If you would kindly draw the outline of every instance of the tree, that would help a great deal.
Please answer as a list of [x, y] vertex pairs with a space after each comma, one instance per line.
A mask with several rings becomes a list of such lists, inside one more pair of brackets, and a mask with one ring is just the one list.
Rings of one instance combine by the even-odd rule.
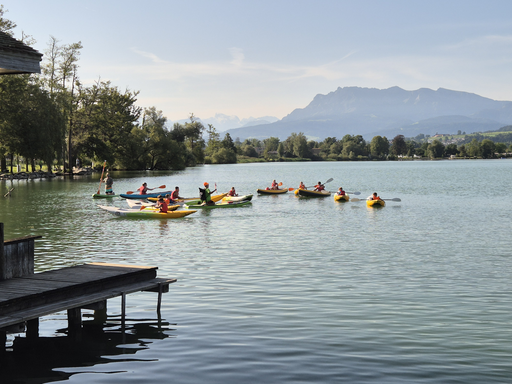
[[13, 30], [17, 25], [13, 22], [5, 18], [4, 19], [4, 14], [9, 11], [5, 10], [4, 11], [4, 6], [0, 4], [0, 31], [5, 33], [12, 37], [14, 36]]
[[438, 140], [433, 140], [428, 147], [427, 151], [428, 155], [431, 159], [443, 157], [445, 149], [445, 146]]
[[494, 142], [488, 139], [484, 139], [480, 144], [480, 152], [482, 157], [485, 158], [494, 158], [495, 156], [495, 147], [496, 147]]
[[457, 155], [459, 151], [458, 152], [457, 145], [453, 143], [452, 144], [448, 144], [445, 149], [445, 154], [449, 156], [453, 155]]
[[480, 145], [477, 139], [475, 138], [476, 139], [472, 139], [472, 140], [466, 147], [468, 155], [468, 156], [473, 157], [479, 157], [480, 155]]
[[372, 156], [378, 158], [382, 159], [386, 157], [389, 152], [389, 143], [386, 137], [376, 136], [374, 136], [371, 141], [370, 146], [370, 151]]
[[405, 141], [405, 137], [402, 135], [398, 135], [393, 138], [390, 148], [390, 153], [394, 155], [394, 156], [398, 156], [407, 154], [407, 145]]

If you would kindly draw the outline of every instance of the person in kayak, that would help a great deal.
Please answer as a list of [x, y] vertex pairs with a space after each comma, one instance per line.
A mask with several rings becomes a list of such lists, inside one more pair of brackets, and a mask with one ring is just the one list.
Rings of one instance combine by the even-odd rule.
[[217, 191], [217, 189], [215, 189], [212, 191], [210, 191], [209, 187], [209, 183], [205, 182], [204, 185], [204, 196], [205, 204], [208, 205], [215, 205], [215, 203], [216, 202], [212, 201], [211, 196], [212, 193]]
[[174, 191], [171, 194], [171, 200], [175, 201], [179, 199], [184, 199], [183, 197], [179, 196], [179, 188], [180, 187], [176, 186]]
[[321, 191], [325, 190], [325, 186], [319, 181], [317, 185], [315, 187], [314, 191]]
[[275, 179], [274, 179], [271, 185], [271, 189], [274, 190], [278, 190], [279, 188], [278, 184]]
[[162, 213], [167, 213], [168, 211], [168, 205], [167, 203], [162, 196], [159, 195], [158, 201], [156, 207], [160, 209], [158, 210]]
[[232, 187], [228, 193], [228, 196], [234, 197], [239, 195], [236, 192], [234, 187]]
[[147, 188], [147, 184], [145, 181], [140, 188], [136, 189], [138, 190], [140, 195], [146, 195], [148, 190], [152, 190], [155, 188]]
[[166, 194], [164, 198], [164, 201], [169, 205], [174, 203], [176, 202], [172, 200], [174, 199], [172, 199], [170, 194]]
[[303, 182], [301, 181], [298, 189], [305, 190], [307, 189]]
[[337, 192], [337, 195], [341, 196], [345, 196], [346, 194], [346, 193], [341, 186]]
[[108, 171], [104, 180], [105, 184], [105, 194], [108, 195], [112, 195], [114, 194], [113, 189], [113, 180], [110, 175]]
[[381, 199], [377, 194], [375, 191], [372, 195], [367, 198], [367, 200], [381, 200]]

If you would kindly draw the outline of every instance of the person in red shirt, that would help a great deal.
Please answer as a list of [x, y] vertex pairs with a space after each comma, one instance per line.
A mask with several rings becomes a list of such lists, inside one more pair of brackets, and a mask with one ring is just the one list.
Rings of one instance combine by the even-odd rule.
[[325, 186], [319, 181], [317, 185], [315, 187], [314, 191], [321, 191], [325, 190]]
[[140, 195], [146, 195], [148, 190], [152, 190], [155, 188], [147, 188], [147, 184], [145, 181], [140, 188], [136, 189], [138, 190]]
[[367, 200], [381, 200], [381, 199], [377, 194], [375, 191], [371, 196], [369, 196]]
[[304, 190], [306, 190], [307, 189], [303, 182], [301, 180], [299, 187], [299, 189]]
[[342, 189], [344, 188], [340, 187], [337, 193], [337, 194], [341, 196], [345, 196], [346, 194], [346, 192]]
[[271, 189], [274, 190], [278, 190], [279, 188], [278, 184], [275, 179], [274, 179], [271, 185]]
[[171, 200], [175, 201], [179, 199], [184, 199], [183, 197], [179, 196], [179, 188], [180, 187], [176, 186], [174, 191], [172, 192], [171, 196]]
[[228, 193], [229, 196], [238, 196], [238, 193], [237, 195], [234, 187], [232, 187]]
[[168, 205], [166, 201], [165, 201], [163, 197], [160, 197], [157, 204], [157, 208], [159, 208], [160, 212], [163, 213], [167, 213], [168, 211]]

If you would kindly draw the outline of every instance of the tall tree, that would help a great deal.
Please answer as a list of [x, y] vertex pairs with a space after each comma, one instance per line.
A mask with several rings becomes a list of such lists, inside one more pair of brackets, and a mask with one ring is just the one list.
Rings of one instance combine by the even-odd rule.
[[386, 137], [384, 137], [377, 135], [372, 138], [370, 145], [370, 151], [372, 156], [378, 158], [382, 159], [386, 157], [389, 152], [389, 143]]
[[390, 153], [394, 155], [395, 156], [406, 155], [407, 153], [407, 145], [405, 141], [405, 137], [402, 135], [398, 135], [393, 138], [390, 148]]

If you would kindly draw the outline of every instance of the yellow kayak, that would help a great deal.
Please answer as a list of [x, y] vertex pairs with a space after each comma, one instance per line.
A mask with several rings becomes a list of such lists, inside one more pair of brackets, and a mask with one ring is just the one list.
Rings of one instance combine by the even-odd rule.
[[335, 194], [334, 195], [334, 201], [344, 202], [349, 201], [349, 197], [346, 193], [346, 195], [338, 195], [337, 193]]
[[383, 207], [385, 206], [385, 202], [386, 201], [378, 199], [380, 200], [366, 200], [366, 203], [368, 207]]
[[[183, 199], [179, 199], [176, 201], [180, 202], [184, 202], [188, 204], [198, 201], [200, 204], [200, 199], [198, 198], [187, 198]], [[211, 197], [212, 201], [216, 202], [220, 201], [223, 197], [227, 196], [227, 193], [221, 193], [223, 194], [212, 195]], [[157, 200], [158, 202], [158, 198], [148, 198], [147, 200], [156, 202]]]

